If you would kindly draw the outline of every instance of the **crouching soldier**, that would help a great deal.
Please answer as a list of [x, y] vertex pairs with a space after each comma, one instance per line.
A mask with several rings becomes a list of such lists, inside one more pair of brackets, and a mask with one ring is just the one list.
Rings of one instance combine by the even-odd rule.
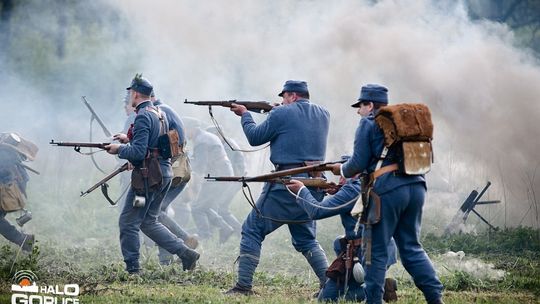
[[13, 133], [0, 133], [0, 234], [13, 243], [21, 247], [23, 251], [31, 252], [34, 241], [34, 235], [29, 234], [25, 234], [19, 231], [4, 218], [8, 212], [23, 211], [21, 217], [17, 218], [17, 223], [22, 227], [25, 223], [31, 219], [31, 213], [25, 210], [26, 188], [29, 177], [26, 171], [26, 166], [21, 163], [26, 160], [33, 161], [38, 149], [34, 144], [24, 139]]
[[[334, 247], [337, 257], [327, 270], [327, 279], [318, 296], [319, 301], [338, 301], [341, 297], [348, 301], [361, 301], [365, 299], [365, 291], [362, 285], [364, 281], [364, 270], [362, 264], [363, 256], [361, 248], [362, 226], [356, 227], [358, 219], [350, 214], [361, 193], [360, 183], [358, 177], [347, 179], [341, 178], [339, 190], [332, 196], [321, 201], [317, 201], [301, 181], [293, 180], [287, 187], [297, 195], [297, 201], [306, 211], [310, 219], [317, 220], [339, 215], [344, 229], [344, 236], [338, 237], [334, 243]], [[392, 241], [388, 246], [388, 255], [387, 268], [396, 263], [396, 244]], [[391, 299], [390, 294], [395, 293], [394, 288], [385, 288], [385, 299]], [[386, 279], [391, 281], [394, 279]]]
[[185, 245], [183, 241], [172, 233], [157, 220], [161, 210], [161, 203], [171, 183], [172, 173], [170, 159], [160, 156], [158, 152], [158, 138], [167, 132], [168, 124], [165, 118], [151, 102], [150, 97], [153, 87], [147, 80], [137, 75], [127, 89], [129, 90], [131, 103], [137, 113], [133, 126], [128, 134], [116, 134], [115, 138], [124, 144], [111, 144], [105, 147], [110, 154], [117, 154], [122, 159], [128, 160], [134, 167], [131, 184], [124, 206], [119, 219], [120, 233], [120, 245], [128, 273], [140, 272], [139, 257], [140, 242], [138, 234], [140, 230], [161, 247], [171, 253], [178, 255], [182, 262], [184, 270], [192, 270], [196, 266], [196, 262], [199, 258], [199, 254]]

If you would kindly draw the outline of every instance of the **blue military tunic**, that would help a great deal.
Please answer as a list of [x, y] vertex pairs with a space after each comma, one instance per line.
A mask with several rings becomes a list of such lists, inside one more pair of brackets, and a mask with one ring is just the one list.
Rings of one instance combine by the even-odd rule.
[[[428, 303], [439, 303], [443, 287], [436, 275], [434, 268], [422, 247], [419, 241], [419, 233], [426, 188], [425, 181], [423, 175], [413, 176], [404, 175], [394, 172], [389, 172], [379, 177], [374, 184], [373, 191], [381, 197], [381, 219], [379, 223], [372, 225], [372, 264], [365, 266], [366, 272], [365, 278], [367, 303], [381, 303], [386, 269], [387, 255], [387, 248], [392, 236], [394, 237], [404, 266], [411, 275], [416, 285], [423, 292]], [[382, 151], [384, 143], [384, 135], [376, 123], [372, 112], [368, 117], [362, 118], [356, 131], [353, 156], [340, 168], [344, 177], [351, 177], [356, 174], [366, 171], [370, 174], [374, 171]], [[397, 162], [398, 156], [391, 148], [383, 163], [383, 167]]]
[[[258, 210], [252, 210], [244, 222], [242, 228], [237, 287], [251, 289], [254, 271], [258, 264], [262, 243], [266, 236], [287, 222], [294, 248], [304, 255], [319, 279], [322, 285], [325, 280], [325, 273], [328, 266], [325, 254], [316, 239], [316, 227], [315, 222], [311, 221], [301, 206], [296, 204], [295, 197], [288, 192], [284, 185], [266, 183], [256, 205]], [[277, 166], [301, 166], [304, 161], [323, 161], [325, 157], [330, 115], [326, 109], [310, 102], [306, 99], [301, 99], [290, 104], [276, 107], [269, 113], [267, 119], [258, 125], [254, 121], [250, 113], [246, 112], [242, 116], [241, 121], [244, 132], [251, 145], [260, 145], [270, 142], [270, 161]], [[324, 193], [310, 190], [316, 199], [322, 199]], [[308, 174], [301, 174], [303, 178]]]
[[[161, 203], [168, 190], [171, 182], [172, 174], [170, 159], [159, 157], [160, 166], [163, 178], [161, 188], [156, 191], [149, 193], [146, 203], [142, 208], [133, 206], [135, 194], [132, 188], [129, 189], [124, 206], [119, 219], [121, 248], [127, 271], [135, 273], [140, 270], [139, 260], [140, 252], [139, 229], [157, 244], [171, 253], [181, 256], [188, 249], [182, 241], [173, 234], [158, 221], [158, 217], [161, 211]], [[133, 136], [128, 144], [119, 146], [119, 157], [128, 160], [135, 166], [140, 166], [147, 155], [150, 149], [157, 148], [158, 139], [159, 135], [167, 131], [168, 127], [167, 120], [163, 126], [157, 115], [149, 109], [153, 106], [150, 100], [139, 104], [136, 109], [137, 114], [133, 126]]]
[[[133, 129], [138, 131], [133, 133], [133, 137], [127, 145], [120, 145], [118, 153], [119, 158], [128, 160], [135, 166], [140, 166], [147, 155], [148, 149], [157, 148], [158, 144], [158, 138], [160, 134], [168, 130], [168, 122], [165, 123], [165, 130], [163, 130], [160, 122], [156, 115], [148, 109], [153, 106], [151, 101], [145, 101], [137, 106], [136, 110], [137, 114], [134, 121]], [[160, 157], [159, 160], [163, 177], [172, 177], [172, 171], [170, 159], [165, 159]]]
[[[270, 142], [270, 160], [275, 166], [286, 165], [301, 165], [306, 161], [323, 161], [325, 157], [327, 140], [329, 129], [329, 112], [320, 106], [311, 103], [306, 99], [301, 99], [291, 104], [279, 106], [270, 111], [266, 120], [258, 125], [254, 122], [250, 113], [243, 113], [241, 121], [245, 135], [251, 145], [259, 145]], [[262, 213], [276, 219], [289, 220], [307, 220], [305, 212], [291, 197], [284, 185], [266, 183], [264, 187], [258, 205]], [[269, 202], [264, 198], [276, 196], [280, 203]], [[308, 177], [308, 174], [301, 174], [300, 177]], [[317, 193], [317, 197], [322, 197], [322, 193]], [[268, 195], [271, 190], [274, 195]]]

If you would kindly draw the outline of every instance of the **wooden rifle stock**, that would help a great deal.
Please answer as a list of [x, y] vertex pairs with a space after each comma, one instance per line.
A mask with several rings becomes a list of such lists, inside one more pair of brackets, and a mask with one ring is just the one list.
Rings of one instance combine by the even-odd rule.
[[105, 177], [97, 183], [84, 192], [81, 192], [81, 197], [86, 195], [90, 193], [99, 187], [103, 185], [108, 181], [120, 173], [127, 170], [128, 168], [128, 164], [126, 161], [126, 163]]
[[265, 101], [240, 101], [236, 100], [214, 101], [188, 101], [186, 98], [184, 102], [186, 104], [192, 104], [202, 106], [213, 106], [232, 107], [232, 104], [236, 104], [246, 106], [247, 110], [259, 113], [266, 113], [272, 110], [273, 106], [269, 103]]

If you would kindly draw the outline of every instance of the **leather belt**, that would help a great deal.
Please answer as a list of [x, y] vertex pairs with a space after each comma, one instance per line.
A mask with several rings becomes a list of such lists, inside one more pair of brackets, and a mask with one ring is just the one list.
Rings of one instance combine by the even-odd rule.
[[397, 171], [399, 168], [398, 164], [392, 164], [383, 167], [370, 174], [370, 180], [373, 181], [384, 174], [390, 172]]

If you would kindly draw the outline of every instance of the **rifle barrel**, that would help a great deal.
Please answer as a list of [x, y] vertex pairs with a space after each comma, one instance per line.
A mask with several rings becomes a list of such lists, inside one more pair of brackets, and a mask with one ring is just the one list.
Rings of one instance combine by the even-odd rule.
[[21, 163], [20, 165], [26, 169], [38, 175], [40, 175], [40, 172], [26, 165]]
[[94, 119], [96, 119], [96, 120], [101, 127], [104, 133], [107, 137], [112, 137], [112, 133], [108, 130], [103, 122], [91, 106], [86, 99], [86, 96], [81, 96], [83, 102], [89, 110], [91, 113]]
[[126, 162], [120, 167], [105, 177], [97, 183], [84, 192], [81, 192], [81, 197], [86, 195], [90, 193], [99, 187], [103, 184], [104, 184], [111, 179], [120, 173], [127, 170], [128, 168], [128, 163]]
[[344, 159], [339, 161], [329, 162], [313, 165], [284, 170], [258, 176], [249, 178], [245, 178], [245, 181], [248, 182], [263, 181], [276, 178], [295, 175], [304, 173], [326, 171], [330, 171], [332, 168], [329, 166], [338, 163], [345, 163]]
[[245, 106], [248, 110], [263, 113], [270, 112], [274, 107], [269, 103], [265, 101], [242, 101], [234, 100], [212, 101], [189, 101], [185, 99], [184, 103], [188, 104], [192, 104], [202, 106], [213, 106], [232, 107], [232, 103]]
[[78, 142], [69, 142], [57, 141], [51, 140], [50, 143], [52, 145], [68, 147], [72, 147], [79, 148], [83, 147], [88, 148], [97, 148], [104, 149], [105, 146], [111, 144], [109, 143], [98, 143]]

